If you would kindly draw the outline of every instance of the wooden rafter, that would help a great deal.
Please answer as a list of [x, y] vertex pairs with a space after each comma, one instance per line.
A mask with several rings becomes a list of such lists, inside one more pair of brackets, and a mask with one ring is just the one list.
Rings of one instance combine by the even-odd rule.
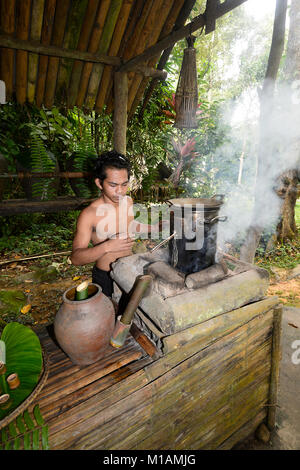
[[[200, 14], [200, 15], [196, 17], [189, 23], [185, 26], [167, 36], [163, 39], [159, 41], [154, 45], [148, 48], [142, 53], [136, 56], [121, 66], [120, 65], [119, 71], [125, 72], [131, 69], [138, 64], [146, 62], [147, 60], [160, 53], [180, 40], [185, 38], [192, 34], [192, 33], [205, 26], [206, 22], [206, 18], [204, 14]], [[247, 0], [226, 0], [224, 3], [220, 4], [216, 10], [216, 19], [222, 16], [235, 8], [239, 6]]]

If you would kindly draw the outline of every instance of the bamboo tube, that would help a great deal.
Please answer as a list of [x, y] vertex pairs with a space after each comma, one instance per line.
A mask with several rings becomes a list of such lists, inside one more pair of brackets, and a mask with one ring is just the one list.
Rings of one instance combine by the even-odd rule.
[[[122, 5], [122, 0], [111, 0], [110, 7], [106, 19], [105, 24], [100, 41], [98, 49], [98, 53], [106, 54], [110, 46], [118, 16]], [[94, 64], [90, 78], [85, 103], [89, 109], [93, 109], [95, 104], [96, 99], [100, 81], [102, 76], [103, 68], [103, 64]]]
[[75, 300], [77, 301], [86, 300], [88, 297], [88, 288], [89, 282], [87, 281], [85, 281], [76, 287], [76, 291]]
[[[99, 0], [89, 0], [81, 30], [77, 48], [78, 51], [83, 52], [87, 51], [89, 43], [90, 36], [98, 8]], [[74, 60], [69, 87], [68, 92], [68, 98], [69, 106], [73, 107], [75, 105], [80, 82], [81, 75], [83, 67], [83, 63], [78, 60]]]
[[[87, 10], [88, 0], [73, 0], [71, 3], [70, 10], [63, 43], [63, 48], [73, 50], [77, 49], [82, 23]], [[73, 62], [67, 59], [61, 59], [57, 77], [56, 94], [57, 98], [60, 102], [65, 101], [66, 104], [67, 93]]]
[[273, 327], [272, 347], [271, 370], [271, 374], [269, 396], [267, 424], [269, 429], [272, 431], [275, 427], [276, 421], [276, 409], [278, 392], [279, 380], [279, 374], [281, 355], [281, 334], [282, 312], [282, 306], [278, 306], [278, 307], [274, 309], [273, 322], [274, 320]]
[[4, 362], [0, 362], [0, 375], [4, 375], [6, 372], [6, 366]]
[[[30, 40], [40, 41], [43, 21], [43, 16], [45, 0], [33, 0], [32, 7], [32, 12], [30, 32]], [[28, 58], [28, 73], [27, 96], [29, 103], [34, 103], [36, 84], [38, 69], [38, 64], [39, 58], [38, 54], [29, 53]]]
[[0, 364], [5, 364], [6, 362], [6, 346], [4, 341], [2, 340], [0, 340]]
[[128, 325], [131, 323], [134, 313], [150, 284], [152, 280], [152, 275], [142, 275], [137, 277], [136, 284], [134, 288], [133, 292], [127, 305], [124, 312], [121, 317], [121, 323]]
[[[108, 53], [109, 56], [117, 56], [124, 33], [128, 20], [131, 11], [133, 0], [125, 0], [122, 5], [118, 18], [115, 29], [114, 33]], [[96, 100], [95, 108], [96, 112], [101, 110], [105, 103], [107, 93], [109, 85], [111, 81], [111, 76], [113, 67], [109, 66], [105, 66], [102, 75], [98, 93]]]
[[[27, 94], [27, 82], [28, 60], [28, 53], [24, 51], [17, 50], [16, 55], [16, 98], [19, 103], [24, 104], [26, 100]], [[31, 4], [31, 0], [25, 0], [17, 3], [17, 36], [19, 39], [26, 40], [28, 39], [29, 31], [29, 23]]]
[[[63, 41], [64, 34], [67, 18], [70, 0], [57, 0], [55, 20], [53, 28], [52, 41], [53, 46], [61, 46]], [[46, 82], [45, 88], [44, 101], [45, 106], [49, 108], [53, 105], [56, 86], [57, 77], [59, 65], [59, 58], [55, 57], [50, 57], [49, 59]]]
[[10, 395], [8, 394], [4, 394], [0, 396], [0, 405], [2, 405], [6, 404], [10, 397]]
[[[14, 89], [13, 88], [14, 61], [15, 51], [12, 49], [5, 49], [1, 49], [0, 59], [1, 79], [5, 82], [6, 88], [6, 100], [10, 101], [12, 97]], [[15, 30], [15, 0], [2, 0], [0, 5], [1, 5], [0, 13], [1, 15], [1, 27], [2, 31], [8, 34], [13, 34]]]
[[[96, 18], [96, 25], [98, 26], [93, 28], [91, 37], [89, 42], [88, 51], [94, 53], [96, 53], [98, 49], [104, 26], [110, 4], [110, 0], [103, 0], [100, 5]], [[77, 97], [76, 102], [76, 106], [81, 108], [84, 102], [85, 97], [91, 72], [92, 72], [93, 64], [91, 63], [85, 63], [82, 70], [79, 88]]]
[[[46, 0], [43, 20], [43, 24], [41, 38], [41, 43], [44, 45], [48, 45], [50, 44], [53, 27], [56, 3], [56, 0]], [[43, 102], [46, 78], [47, 77], [48, 57], [46, 56], [40, 56], [36, 88], [36, 104], [39, 108]]]
[[20, 380], [17, 373], [13, 373], [8, 376], [7, 379], [6, 379], [10, 389], [13, 390], [14, 390], [18, 388], [20, 384]]

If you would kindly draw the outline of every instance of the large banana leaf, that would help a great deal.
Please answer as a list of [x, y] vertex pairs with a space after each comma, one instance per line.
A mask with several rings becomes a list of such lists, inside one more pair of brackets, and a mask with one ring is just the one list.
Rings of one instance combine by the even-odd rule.
[[[9, 408], [4, 408], [0, 406], [0, 420], [2, 419], [20, 405], [31, 393], [37, 384], [42, 370], [43, 360], [41, 347], [39, 339], [35, 333], [30, 328], [16, 322], [10, 322], [3, 330], [1, 338], [4, 342], [6, 347], [6, 373], [0, 377], [0, 383], [1, 393], [9, 393], [11, 401]], [[9, 389], [6, 379], [11, 373], [17, 373], [20, 380], [20, 386], [14, 390]]]

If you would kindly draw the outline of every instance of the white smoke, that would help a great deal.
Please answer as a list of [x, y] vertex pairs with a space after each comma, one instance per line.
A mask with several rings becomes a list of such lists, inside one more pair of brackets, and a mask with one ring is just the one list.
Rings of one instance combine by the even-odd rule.
[[[266, 104], [271, 111], [264, 120], [264, 148], [259, 148], [259, 118], [258, 95], [254, 100], [252, 92], [251, 105], [242, 96], [240, 101], [235, 104], [235, 110], [230, 108], [231, 120], [225, 115], [226, 123], [231, 122], [231, 134], [226, 145], [220, 148], [218, 153], [223, 156], [231, 152], [236, 154], [236, 133], [246, 129], [248, 146], [244, 162], [242, 180], [240, 184], [236, 183], [226, 193], [225, 202], [219, 214], [228, 216], [228, 221], [218, 224], [218, 246], [226, 252], [226, 242], [233, 242], [240, 239], [244, 236], [252, 221], [252, 212], [255, 197], [260, 209], [255, 222], [267, 229], [273, 227], [279, 219], [282, 201], [277, 195], [274, 189], [277, 184], [279, 178], [285, 171], [299, 167], [300, 143], [300, 81], [296, 81], [290, 86], [282, 83], [277, 87], [274, 100]], [[263, 156], [265, 169], [262, 180], [255, 187], [257, 156]], [[236, 109], [240, 109], [241, 120], [236, 120]]]

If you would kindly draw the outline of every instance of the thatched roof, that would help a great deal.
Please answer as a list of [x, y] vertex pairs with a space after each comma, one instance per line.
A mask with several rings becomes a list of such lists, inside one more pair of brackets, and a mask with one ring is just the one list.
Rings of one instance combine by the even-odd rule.
[[[6, 101], [15, 100], [22, 104], [26, 102], [35, 103], [38, 107], [65, 106], [69, 108], [76, 106], [100, 112], [105, 104], [108, 111], [113, 110], [113, 72], [120, 68], [128, 71], [128, 114], [132, 114], [142, 97], [149, 82], [155, 75], [154, 68], [162, 70], [174, 43], [168, 41], [170, 34], [182, 29], [196, 0], [1, 0], [0, 62], [0, 79], [6, 83]], [[209, 30], [213, 30], [214, 22], [213, 13], [208, 15], [209, 8], [218, 17], [246, 0], [227, 0], [221, 4], [219, 0], [208, 0], [207, 10], [196, 29], [203, 25]], [[148, 55], [149, 48], [155, 45], [159, 46]], [[138, 57], [146, 51], [145, 57]]]

